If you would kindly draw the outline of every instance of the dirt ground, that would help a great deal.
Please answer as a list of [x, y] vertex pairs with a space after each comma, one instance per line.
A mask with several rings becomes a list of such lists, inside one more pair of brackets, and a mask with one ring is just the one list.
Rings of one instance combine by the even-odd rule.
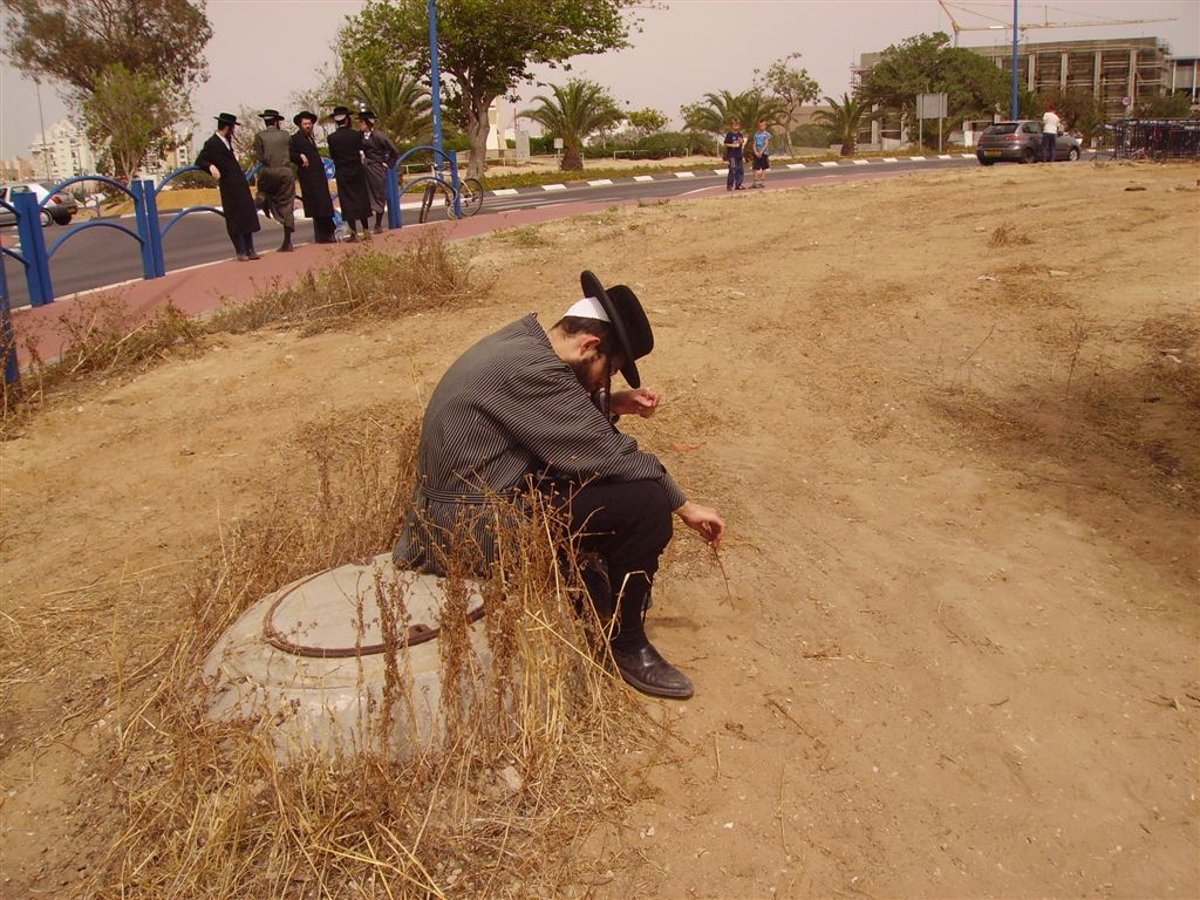
[[468, 246], [479, 274], [494, 281], [482, 302], [381, 326], [307, 337], [277, 331], [225, 339], [223, 347], [58, 404], [3, 447], [0, 763], [0, 890], [8, 897], [57, 894], [115, 837], [79, 829], [90, 798], [78, 780], [113, 736], [102, 725], [114, 686], [153, 677], [167, 637], [187, 611], [157, 600], [231, 521], [265, 505], [297, 472], [293, 435], [314, 417], [385, 403], [417, 414], [441, 372], [473, 340], [533, 309], [548, 323], [577, 297], [580, 268], [636, 288], [656, 329], [656, 348], [640, 371], [665, 397], [658, 416], [626, 427], [662, 458], [694, 500], [719, 507], [730, 526], [720, 572], [711, 553], [684, 528], [666, 555], [647, 624], [653, 641], [697, 682], [693, 701], [655, 704], [680, 735], [677, 763], [651, 771], [621, 830], [596, 837], [585, 849], [622, 850], [612, 881], [597, 890], [613, 897], [871, 897], [1200, 896], [1200, 669], [1200, 552], [1200, 167], [1065, 164], [983, 168], [647, 204], [498, 233]]

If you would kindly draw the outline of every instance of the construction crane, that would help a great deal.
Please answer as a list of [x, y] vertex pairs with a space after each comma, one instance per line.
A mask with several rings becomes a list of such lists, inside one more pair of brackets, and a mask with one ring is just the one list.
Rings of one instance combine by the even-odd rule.
[[[939, 5], [948, 17], [953, 33], [953, 45], [957, 48], [960, 31], [1006, 30], [1012, 27], [1011, 15], [1000, 16], [980, 11], [972, 7], [985, 6], [1007, 10], [1012, 9], [1008, 3], [984, 4], [969, 4], [938, 0]], [[1050, 21], [1050, 12], [1062, 13], [1067, 11], [1043, 4], [1043, 21], [1039, 22], [1026, 20], [1018, 23], [1021, 41], [1025, 42], [1027, 29], [1094, 27], [1140, 24], [1176, 21], [1172, 18], [1111, 19], [1098, 16], [1086, 21]], [[971, 15], [986, 20], [987, 24], [960, 24], [954, 14], [955, 10], [961, 15]]]

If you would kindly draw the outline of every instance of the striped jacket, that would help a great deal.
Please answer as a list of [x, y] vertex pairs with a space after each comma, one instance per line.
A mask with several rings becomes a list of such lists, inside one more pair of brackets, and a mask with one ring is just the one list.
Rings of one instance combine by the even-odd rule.
[[423, 421], [413, 503], [394, 554], [398, 565], [438, 570], [438, 550], [444, 550], [457, 523], [465, 523], [480, 548], [483, 563], [491, 565], [495, 555], [490, 535], [487, 496], [509, 495], [524, 488], [532, 476], [579, 483], [594, 479], [620, 481], [659, 481], [673, 510], [687, 499], [655, 455], [638, 450], [636, 440], [619, 432], [587, 393], [570, 367], [559, 358], [533, 313], [474, 344], [448, 369], [431, 396]]

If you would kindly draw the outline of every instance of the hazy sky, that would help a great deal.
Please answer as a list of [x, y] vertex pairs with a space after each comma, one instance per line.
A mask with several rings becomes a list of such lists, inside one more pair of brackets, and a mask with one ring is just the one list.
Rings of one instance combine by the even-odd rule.
[[[706, 91], [748, 89], [755, 68], [764, 69], [774, 60], [796, 51], [825, 94], [837, 96], [849, 87], [850, 69], [862, 52], [876, 51], [917, 33], [952, 29], [936, 0], [668, 0], [666, 8], [637, 10], [643, 19], [643, 32], [632, 34], [632, 49], [597, 57], [577, 57], [573, 72], [601, 82], [632, 109], [654, 106], [678, 121], [680, 105], [700, 99]], [[316, 86], [319, 68], [334, 57], [330, 46], [339, 24], [364, 6], [356, 0], [208, 0], [207, 11], [215, 33], [207, 49], [211, 77], [193, 96], [199, 135], [206, 134], [217, 112], [274, 106], [291, 115], [290, 94]], [[1041, 4], [1020, 0], [1021, 21], [1081, 22], [1102, 19], [1172, 19], [1176, 21], [1080, 28], [1033, 29], [1028, 32], [1029, 41], [1159, 36], [1177, 56], [1200, 56], [1200, 0], [1059, 0]], [[39, 128], [35, 85], [4, 64], [0, 69], [0, 157], [24, 154]], [[50, 85], [41, 88], [44, 120], [47, 128], [65, 115], [65, 108]], [[1012, 39], [1006, 30], [962, 32], [962, 45], [1008, 44]], [[954, 4], [1007, 21], [1011, 18], [1012, 3], [1003, 1]], [[978, 15], [955, 12], [960, 25], [985, 23]], [[558, 81], [562, 74], [545, 70], [543, 80]], [[538, 91], [524, 87], [525, 97]]]

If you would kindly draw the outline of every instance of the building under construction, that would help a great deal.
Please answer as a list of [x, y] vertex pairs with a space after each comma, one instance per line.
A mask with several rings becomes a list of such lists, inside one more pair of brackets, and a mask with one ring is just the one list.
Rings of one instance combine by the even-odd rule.
[[[1127, 107], [1166, 92], [1171, 86], [1171, 63], [1166, 46], [1155, 37], [1062, 41], [1024, 44], [1018, 46], [1018, 79], [1023, 87], [1036, 94], [1079, 89], [1091, 92], [1102, 104], [1106, 117], [1113, 118], [1125, 114]], [[1012, 57], [1010, 45], [966, 48], [992, 60], [1007, 73], [1011, 73]]]

